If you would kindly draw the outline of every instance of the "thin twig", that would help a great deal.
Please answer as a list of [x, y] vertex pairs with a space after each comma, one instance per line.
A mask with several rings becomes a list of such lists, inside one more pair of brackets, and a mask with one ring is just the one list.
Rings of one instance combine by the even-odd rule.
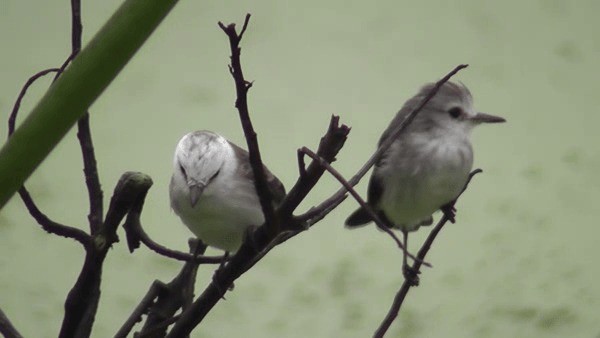
[[230, 71], [235, 83], [237, 97], [235, 105], [238, 111], [248, 148], [249, 156], [249, 160], [253, 171], [255, 187], [257, 192], [265, 220], [265, 225], [273, 235], [279, 234], [279, 222], [276, 217], [272, 201], [272, 196], [269, 189], [261, 156], [257, 139], [257, 135], [253, 127], [249, 114], [247, 102], [247, 93], [252, 84], [245, 79], [242, 71], [240, 58], [241, 50], [239, 45], [250, 20], [250, 14], [247, 14], [240, 34], [237, 34], [235, 26], [233, 23], [226, 26], [221, 22], [218, 23], [219, 27], [225, 32], [229, 39], [231, 52], [231, 63], [229, 67]]
[[59, 70], [53, 79], [53, 83], [57, 80], [74, 58], [75, 56], [72, 52], [63, 63], [59, 69]]
[[[403, 302], [408, 292], [413, 285], [410, 281], [405, 280], [394, 298], [394, 300], [386, 316], [376, 331], [373, 337], [376, 338], [383, 338], [385, 334], [395, 319], [397, 317]], [[411, 269], [416, 273], [418, 273], [421, 266], [421, 260], [423, 260], [430, 249], [433, 242], [438, 234], [447, 222], [450, 219], [444, 213], [444, 215], [430, 233], [417, 255], [418, 260], [415, 261]], [[455, 203], [462, 194], [465, 191], [471, 180], [475, 175], [483, 171], [480, 169], [476, 169], [470, 173], [469, 177], [462, 191], [456, 199], [451, 203]]]
[[[127, 337], [136, 323], [139, 322], [144, 314], [148, 315], [143, 327], [139, 333], [134, 335], [136, 337], [164, 337], [166, 333], [166, 328], [177, 320], [180, 316], [173, 315], [180, 309], [186, 309], [193, 300], [194, 286], [199, 262], [188, 261], [182, 268], [176, 277], [166, 284], [157, 280], [154, 281], [146, 295], [115, 336], [116, 337]], [[189, 248], [190, 256], [196, 256], [203, 255], [207, 246], [197, 239], [191, 239], [189, 242]]]
[[145, 295], [129, 317], [116, 334], [115, 333], [115, 338], [123, 338], [127, 337], [133, 328], [138, 322], [142, 320], [142, 316], [146, 313], [160, 293], [167, 287], [162, 281], [155, 280], [151, 285], [149, 289]]
[[58, 223], [49, 218], [37, 207], [27, 189], [23, 185], [18, 192], [26, 207], [30, 214], [42, 228], [44, 230], [49, 233], [64, 237], [73, 239], [80, 243], [85, 247], [90, 243], [91, 237], [84, 231], [74, 227]]
[[[305, 175], [300, 175], [294, 186], [291, 188], [279, 207], [278, 211], [282, 220], [284, 219], [284, 215], [292, 215], [309, 191], [311, 191], [323, 174], [325, 170], [317, 161], [313, 161], [303, 171]], [[317, 154], [323, 159], [329, 163], [335, 162], [336, 156], [343, 146], [351, 129], [347, 126], [343, 124], [339, 125], [339, 116], [333, 115], [331, 118], [327, 133], [321, 139], [318, 147]], [[298, 224], [302, 225], [301, 229], [288, 229], [291, 230], [306, 230], [302, 220], [294, 216], [294, 222], [288, 222], [291, 224]]]
[[0, 310], [0, 333], [6, 338], [22, 338], [22, 336], [14, 326], [2, 310], [1, 308]]
[[192, 261], [199, 264], [220, 264], [223, 260], [223, 256], [213, 256], [195, 255], [175, 250], [170, 249], [152, 240], [148, 234], [144, 231], [140, 221], [141, 209], [143, 204], [143, 199], [139, 199], [137, 203], [141, 203], [142, 205], [134, 205], [128, 214], [123, 227], [126, 232], [128, 245], [130, 252], [132, 252], [139, 247], [140, 242], [145, 244], [151, 250], [163, 256], [182, 261]]
[[[103, 194], [99, 178], [95, 153], [89, 122], [89, 112], [86, 111], [78, 121], [78, 130], [77, 135], [80, 145], [83, 161], [83, 170], [88, 193], [89, 205], [89, 211], [88, 218], [91, 234], [97, 233], [102, 225], [103, 211]], [[74, 59], [78, 54], [81, 49], [82, 41], [81, 0], [71, 0], [71, 18], [72, 24], [71, 53], [62, 67], [66, 67], [70, 59]]]
[[81, 0], [71, 0], [71, 19], [72, 25], [71, 34], [72, 56], [75, 57], [79, 52], [81, 48], [82, 42], [82, 29], [83, 31], [81, 16]]
[[[55, 234], [62, 237], [74, 239], [84, 245], [84, 246], [88, 244], [90, 237], [87, 233], [77, 228], [61, 224], [52, 220], [40, 210], [25, 187], [24, 186], [19, 189], [19, 194], [30, 214], [43, 229], [49, 233]], [[29, 88], [34, 82], [43, 76], [55, 72], [60, 72], [60, 69], [56, 68], [50, 68], [37, 73], [28, 79], [20, 92], [14, 105], [8, 121], [8, 137], [10, 137], [15, 131], [17, 117], [21, 103]]]
[[35, 74], [28, 79], [22, 88], [13, 106], [13, 108], [8, 120], [8, 139], [14, 132], [16, 124], [16, 120], [21, 103], [29, 88], [35, 81], [44, 76], [50, 73], [55, 72], [59, 72], [60, 69], [56, 68], [50, 68], [41, 71]]
[[[412, 110], [398, 126], [395, 130], [378, 148], [369, 159], [353, 177], [347, 182], [353, 187], [357, 185], [365, 174], [366, 174], [379, 158], [390, 146], [423, 108], [435, 95], [438, 92], [442, 85], [458, 72], [469, 65], [464, 64], [456, 67], [436, 83], [424, 98], [419, 105]], [[344, 201], [347, 195], [347, 189], [341, 188], [329, 198], [317, 206], [312, 208], [303, 215], [298, 216], [299, 221], [303, 222], [309, 226], [315, 223], [310, 219], [321, 219], [343, 201]]]
[[180, 315], [175, 315], [154, 326], [149, 328], [143, 332], [139, 333], [135, 338], [145, 338], [150, 337], [154, 335], [161, 334], [157, 337], [162, 337], [165, 335], [161, 333], [164, 333], [166, 330], [166, 328], [176, 322], [182, 316]]
[[306, 175], [306, 165], [304, 159], [304, 154], [299, 151], [297, 153], [297, 158], [299, 174], [300, 177]]
[[100, 228], [102, 224], [103, 212], [103, 194], [100, 183], [94, 149], [89, 122], [89, 113], [85, 112], [79, 120], [77, 136], [79, 140], [83, 161], [84, 167], [83, 169], [87, 188], [90, 207], [88, 217], [90, 229], [92, 234], [96, 233]]
[[[355, 190], [341, 174], [328, 163], [321, 158], [305, 146], [297, 151], [307, 155], [320, 164], [325, 167], [326, 170], [339, 181], [346, 190], [350, 193], [363, 209], [367, 211], [379, 229], [383, 231], [391, 237], [402, 251], [406, 252], [407, 256], [414, 260], [418, 259], [407, 250], [403, 244], [394, 233], [390, 230], [389, 226], [384, 223], [379, 216]], [[422, 262], [425, 266], [432, 267], [430, 263], [426, 262]]]

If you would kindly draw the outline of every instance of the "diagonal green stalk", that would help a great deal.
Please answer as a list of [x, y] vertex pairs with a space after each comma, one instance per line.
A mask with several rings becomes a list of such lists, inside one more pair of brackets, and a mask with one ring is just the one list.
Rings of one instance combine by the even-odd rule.
[[0, 151], [0, 210], [83, 114], [100, 95], [152, 33], [177, 2], [177, 0], [126, 0], [59, 78], [50, 88]]

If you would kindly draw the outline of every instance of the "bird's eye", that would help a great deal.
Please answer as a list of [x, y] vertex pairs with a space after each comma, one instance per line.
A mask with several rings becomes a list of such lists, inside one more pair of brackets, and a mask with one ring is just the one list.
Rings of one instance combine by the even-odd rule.
[[449, 108], [448, 112], [450, 116], [454, 118], [458, 118], [462, 113], [462, 109], [458, 107], [454, 107], [450, 109]]
[[208, 180], [211, 181], [216, 178], [219, 174], [220, 173], [220, 169]]
[[183, 167], [180, 163], [179, 168], [184, 177], [184, 179], [188, 180], [187, 179], [187, 175], [184, 167]]

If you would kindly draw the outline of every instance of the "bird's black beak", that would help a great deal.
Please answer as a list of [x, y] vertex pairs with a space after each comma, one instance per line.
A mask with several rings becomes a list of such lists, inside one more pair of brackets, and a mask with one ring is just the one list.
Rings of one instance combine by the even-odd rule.
[[507, 121], [504, 118], [497, 116], [484, 113], [480, 112], [479, 112], [470, 118], [471, 121], [477, 124], [482, 123], [502, 123]]
[[192, 207], [195, 207], [199, 199], [202, 194], [205, 187], [205, 185], [200, 183], [197, 183], [189, 186], [190, 194], [190, 202]]

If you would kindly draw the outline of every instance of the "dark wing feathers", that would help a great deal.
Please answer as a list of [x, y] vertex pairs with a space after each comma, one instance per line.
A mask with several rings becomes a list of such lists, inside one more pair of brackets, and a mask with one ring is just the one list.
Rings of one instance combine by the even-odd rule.
[[367, 201], [369, 205], [374, 206], [378, 205], [383, 193], [383, 185], [379, 176], [375, 174], [372, 174], [369, 182], [368, 191]]
[[368, 214], [366, 210], [361, 207], [356, 210], [346, 219], [345, 223], [346, 227], [351, 228], [353, 228], [366, 225], [367, 224], [372, 221], [372, 217]]
[[[373, 174], [370, 179], [369, 183], [368, 192], [367, 203], [376, 211], [377, 211], [373, 206], [377, 205], [381, 197], [383, 191], [383, 187], [381, 182], [378, 176]], [[361, 207], [355, 211], [346, 219], [345, 224], [348, 227], [356, 227], [360, 226], [365, 225], [372, 221], [372, 218], [366, 210]]]
[[[270, 171], [263, 163], [263, 168], [265, 172], [268, 187], [273, 199], [274, 204], [280, 204], [285, 196], [286, 194], [285, 188], [281, 181], [273, 174]], [[254, 176], [252, 168], [249, 159], [249, 153], [245, 150], [230, 141], [229, 143], [238, 157], [242, 160], [238, 169], [238, 174], [254, 182]]]

